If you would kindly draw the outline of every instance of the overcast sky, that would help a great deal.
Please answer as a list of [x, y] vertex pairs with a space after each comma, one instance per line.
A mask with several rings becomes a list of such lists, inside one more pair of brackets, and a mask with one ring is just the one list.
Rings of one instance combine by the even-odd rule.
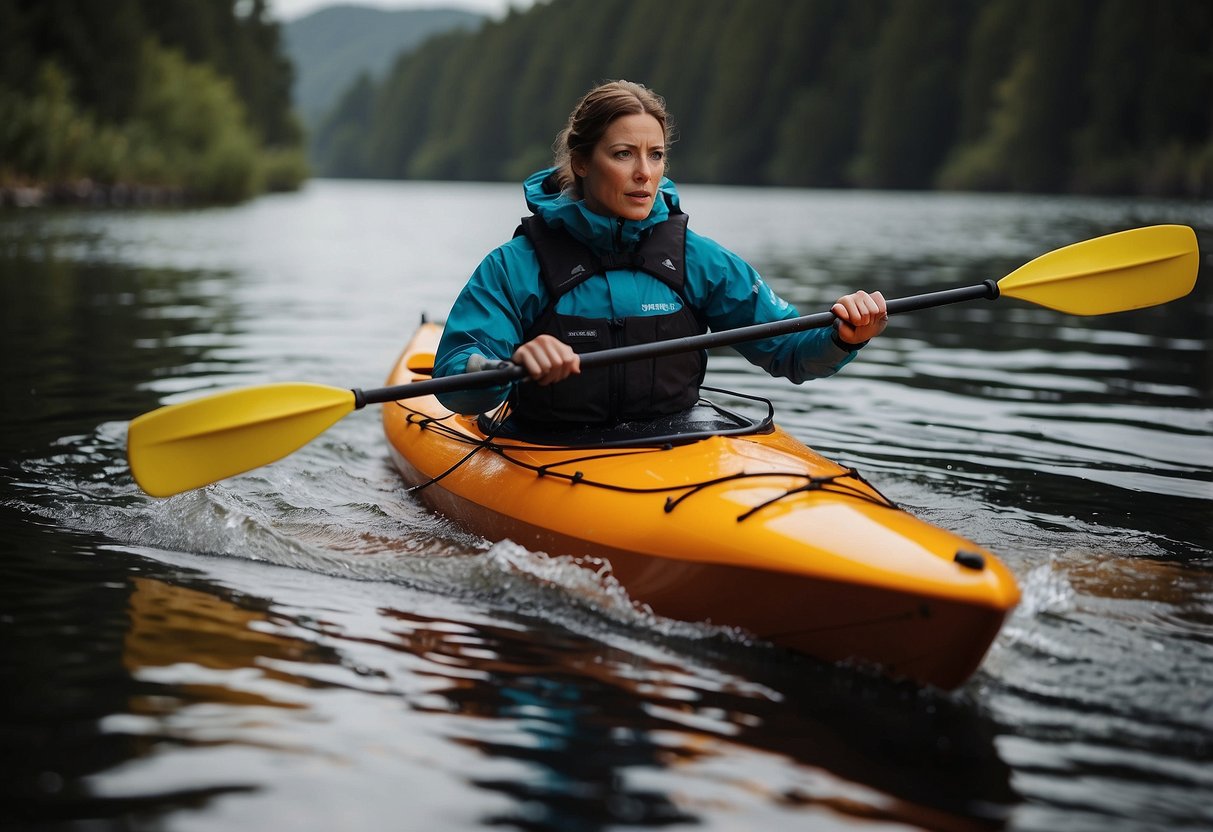
[[448, 7], [483, 13], [499, 18], [512, 6], [523, 8], [530, 6], [534, 0], [269, 0], [269, 5], [276, 20], [284, 21], [292, 20], [327, 6], [340, 5], [357, 5], [370, 6], [388, 9]]

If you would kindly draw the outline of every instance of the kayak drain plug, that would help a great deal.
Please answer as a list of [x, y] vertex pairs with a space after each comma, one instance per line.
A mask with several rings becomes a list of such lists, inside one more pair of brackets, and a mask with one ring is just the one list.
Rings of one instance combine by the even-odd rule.
[[982, 553], [963, 550], [958, 550], [954, 556], [954, 561], [963, 567], [977, 571], [983, 570], [985, 566], [985, 557]]

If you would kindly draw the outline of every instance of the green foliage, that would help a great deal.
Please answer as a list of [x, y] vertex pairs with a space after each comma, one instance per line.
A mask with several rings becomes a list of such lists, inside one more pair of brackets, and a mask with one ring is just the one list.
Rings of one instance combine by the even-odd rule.
[[[266, 0], [139, 0], [138, 6], [148, 33], [168, 48], [180, 51], [188, 62], [211, 66], [221, 76], [230, 79], [240, 100], [244, 103], [249, 126], [262, 144], [273, 147], [298, 145], [302, 139], [302, 131], [291, 109], [291, 88], [294, 76], [293, 68], [283, 52], [278, 24], [269, 18]], [[74, 5], [87, 5], [75, 0]]]
[[179, 52], [168, 51], [150, 42], [145, 45], [142, 76], [133, 119], [127, 124], [130, 134], [139, 137], [134, 158], [137, 181], [179, 189], [207, 201], [235, 201], [249, 197], [257, 190], [258, 144], [246, 120], [243, 107], [230, 83], [206, 66], [188, 63]]
[[973, 2], [953, 0], [949, 14], [939, 14], [939, 0], [903, 0], [893, 5], [884, 19], [873, 52], [872, 76], [867, 85], [858, 150], [851, 164], [851, 179], [861, 186], [899, 188], [929, 188], [934, 174], [955, 137], [959, 105], [962, 41], [972, 15]]
[[0, 0], [0, 185], [76, 186], [80, 183], [142, 188], [204, 201], [241, 200], [267, 187], [297, 187], [307, 174], [300, 145], [301, 134], [289, 110], [290, 69], [277, 53], [276, 26], [266, 20], [263, 0], [226, 5], [208, 0], [113, 0], [103, 4], [61, 0]]
[[1207, 128], [1210, 107], [1208, 90], [1213, 81], [1213, 53], [1209, 44], [1213, 23], [1213, 8], [1206, 4], [1191, 9], [1188, 3], [1163, 0], [1153, 5], [1150, 15], [1142, 15], [1138, 4], [1129, 0], [1106, 0], [1094, 22], [1095, 40], [1092, 48], [1087, 93], [1090, 104], [1089, 119], [1076, 134], [1077, 160], [1073, 176], [1079, 189], [1099, 193], [1134, 191], [1151, 194], [1176, 193], [1209, 194], [1207, 161], [1213, 141]]
[[326, 175], [514, 180], [550, 159], [550, 144], [576, 98], [597, 81], [622, 77], [643, 82], [665, 95], [679, 130], [671, 152], [671, 173], [681, 180], [740, 184], [1185, 194], [1210, 197], [1210, 157], [1213, 153], [1213, 63], [1209, 49], [1213, 5], [1204, 0], [892, 0], [697, 0], [551, 0], [473, 32], [444, 36], [402, 57], [381, 81], [360, 80], [317, 134], [319, 169]]
[[801, 56], [800, 63], [786, 83], [791, 92], [784, 103], [784, 115], [774, 127], [777, 139], [768, 167], [768, 182], [798, 186], [837, 187], [849, 185], [850, 161], [858, 144], [863, 124], [864, 92], [871, 82], [873, 52], [882, 21], [889, 6], [885, 0], [842, 0], [801, 5], [806, 16], [801, 22], [790, 18], [783, 35], [793, 53]]
[[71, 100], [69, 80], [63, 70], [53, 62], [42, 66], [35, 79], [32, 96], [22, 96], [11, 90], [0, 89], [0, 176], [10, 180], [19, 172], [30, 178], [45, 180], [60, 180], [71, 175], [80, 168], [85, 150], [93, 142], [97, 129], [91, 119], [79, 112]]
[[258, 157], [258, 168], [257, 181], [262, 191], [281, 192], [297, 190], [304, 181], [310, 177], [311, 171], [305, 150], [298, 147], [282, 147], [262, 150]]
[[369, 151], [362, 139], [370, 129], [375, 106], [375, 89], [368, 75], [364, 74], [345, 93], [333, 110], [326, 130], [321, 131], [312, 141], [312, 156], [323, 169], [340, 171], [347, 176], [356, 178], [370, 175], [371, 169], [367, 156]]

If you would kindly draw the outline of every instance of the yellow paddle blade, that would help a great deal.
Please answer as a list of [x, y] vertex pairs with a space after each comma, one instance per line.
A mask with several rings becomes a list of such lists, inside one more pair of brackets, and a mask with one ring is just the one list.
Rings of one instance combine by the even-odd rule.
[[1190, 227], [1179, 225], [1156, 225], [1115, 233], [1067, 246], [1040, 256], [998, 281], [999, 293], [1076, 315], [1095, 315], [1147, 307], [1167, 302], [1188, 294], [1195, 284], [1199, 258], [1195, 233]]
[[354, 391], [313, 384], [281, 383], [220, 393], [184, 403], [167, 406], [138, 417], [129, 424], [127, 448], [128, 463], [138, 485], [151, 496], [164, 497], [197, 488], [275, 461], [302, 447], [356, 407]]

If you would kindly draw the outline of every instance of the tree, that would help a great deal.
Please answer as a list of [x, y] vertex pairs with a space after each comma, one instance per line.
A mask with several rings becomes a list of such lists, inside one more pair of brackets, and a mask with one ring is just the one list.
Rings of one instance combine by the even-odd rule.
[[957, 131], [963, 38], [971, 18], [972, 2], [951, 2], [948, 13], [940, 14], [938, 0], [903, 0], [894, 4], [885, 19], [873, 55], [873, 75], [866, 95], [858, 154], [851, 169], [852, 180], [863, 187], [928, 188]]
[[1193, 0], [907, 0], [672, 0], [659, 4], [630, 0], [551, 0], [470, 33], [449, 35], [402, 57], [376, 89], [370, 122], [344, 132], [342, 159], [362, 158], [373, 176], [517, 179], [548, 161], [551, 141], [573, 103], [595, 82], [625, 76], [665, 94], [678, 132], [669, 157], [678, 180], [750, 184], [1211, 194], [1213, 184], [1213, 64], [1209, 57], [1213, 5]]

